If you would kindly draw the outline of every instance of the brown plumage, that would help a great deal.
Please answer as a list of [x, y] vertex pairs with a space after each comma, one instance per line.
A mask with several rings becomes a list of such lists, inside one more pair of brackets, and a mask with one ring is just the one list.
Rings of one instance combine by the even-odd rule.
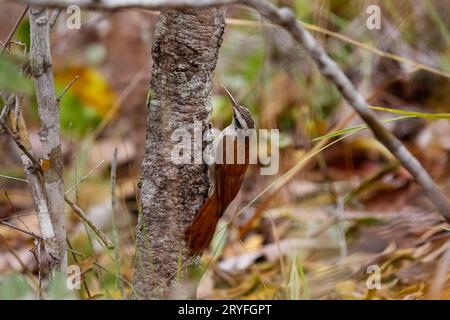
[[[213, 237], [219, 219], [223, 215], [230, 203], [234, 200], [238, 193], [242, 184], [249, 162], [249, 138], [245, 136], [245, 156], [244, 163], [239, 164], [237, 160], [238, 150], [237, 136], [244, 132], [245, 135], [245, 130], [254, 128], [254, 121], [249, 111], [244, 107], [237, 104], [231, 94], [227, 91], [233, 104], [233, 122], [224, 132], [222, 139], [218, 145], [223, 151], [223, 164], [218, 163], [214, 164], [214, 179], [215, 177], [214, 189], [211, 195], [205, 202], [193, 220], [187, 232], [189, 250], [192, 255], [199, 254], [208, 247]], [[234, 161], [231, 163], [225, 163], [226, 155], [226, 139], [233, 139], [234, 151]], [[241, 133], [235, 129], [244, 129]]]

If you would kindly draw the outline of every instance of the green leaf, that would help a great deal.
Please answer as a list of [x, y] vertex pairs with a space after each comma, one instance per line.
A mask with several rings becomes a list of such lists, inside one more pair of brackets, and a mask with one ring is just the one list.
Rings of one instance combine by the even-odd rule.
[[355, 126], [346, 128], [328, 133], [324, 135], [315, 138], [311, 140], [314, 141], [316, 141], [324, 139], [336, 137], [341, 136], [346, 134], [355, 133], [364, 129], [367, 128], [367, 125], [357, 125], [359, 126]]
[[0, 57], [0, 89], [2, 89], [18, 93], [31, 94], [33, 91], [33, 86], [30, 80], [26, 78], [21, 75], [20, 70], [16, 63], [11, 59], [7, 57]]
[[22, 21], [19, 26], [17, 31], [16, 32], [16, 36], [19, 41], [25, 44], [28, 49], [30, 48], [30, 26], [29, 19], [26, 15]]
[[288, 285], [289, 293], [289, 300], [309, 299], [309, 292], [307, 280], [305, 276], [304, 271], [299, 258], [295, 253], [292, 259], [292, 263], [290, 272]]
[[288, 285], [289, 291], [289, 299], [292, 300], [299, 300], [300, 298], [300, 289], [301, 291], [300, 276], [298, 270], [296, 266], [296, 256], [294, 255], [292, 262]]
[[0, 279], [0, 300], [9, 300], [28, 299], [32, 299], [36, 297], [32, 289], [27, 283], [22, 275], [18, 274], [8, 274]]
[[438, 119], [450, 119], [450, 114], [448, 113], [440, 113], [436, 114], [417, 112], [400, 110], [382, 107], [376, 106], [369, 106], [371, 109], [379, 111], [383, 111], [391, 113], [404, 115], [410, 117], [422, 118], [435, 120]]
[[[365, 124], [361, 124], [363, 125], [359, 125], [346, 128], [328, 133], [324, 135], [312, 139], [312, 141], [316, 141], [321, 140], [327, 138], [332, 138], [342, 136], [348, 134], [352, 134], [363, 130], [368, 128], [369, 127]], [[381, 121], [384, 123], [387, 123], [410, 118], [414, 118], [416, 116], [412, 116], [408, 115], [409, 116], [403, 116], [389, 119]]]
[[[410, 118], [422, 118], [435, 120], [440, 119], [450, 119], [450, 113], [440, 113], [436, 114], [419, 112], [408, 111], [389, 108], [376, 106], [370, 106], [368, 107], [374, 110], [381, 111], [402, 115], [402, 116], [385, 120], [383, 120], [383, 123], [387, 123]], [[313, 139], [312, 141], [315, 141], [327, 138], [331, 138], [340, 136], [351, 133], [355, 133], [368, 128], [366, 124], [355, 126], [335, 131], [318, 137]]]

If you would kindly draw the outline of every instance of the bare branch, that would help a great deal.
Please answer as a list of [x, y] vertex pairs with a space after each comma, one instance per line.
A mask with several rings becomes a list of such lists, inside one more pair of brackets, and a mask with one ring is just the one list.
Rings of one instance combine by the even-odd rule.
[[39, 240], [43, 240], [42, 239], [41, 237], [37, 235], [32, 232], [25, 230], [15, 225], [5, 221], [0, 220], [0, 225], [3, 225], [15, 230], [19, 231], [30, 236]]
[[80, 78], [79, 77], [77, 74], [66, 86], [57, 98], [58, 99], [56, 99], [58, 103], [59, 103], [63, 96], [67, 91], [74, 83], [76, 81]]
[[10, 136], [14, 141], [19, 149], [26, 155], [33, 165], [34, 170], [38, 171], [39, 172], [43, 172], [39, 163], [32, 153], [31, 149], [28, 148], [23, 144], [21, 139], [19, 135], [14, 133], [9, 127], [6, 123], [0, 123], [0, 125], [2, 125], [5, 130]]
[[24, 179], [11, 176], [4, 175], [0, 174], [1, 179], [2, 178], [18, 181], [28, 183], [28, 180]]
[[38, 104], [38, 111], [41, 124], [40, 137], [43, 153], [42, 158], [43, 176], [50, 216], [54, 225], [55, 233], [59, 248], [58, 259], [61, 264], [61, 269], [65, 269], [67, 263], [66, 240], [66, 236], [64, 218], [64, 189], [62, 176], [63, 166], [60, 135], [59, 109], [57, 100], [54, 93], [54, 82], [53, 78], [49, 39], [49, 22], [48, 11], [46, 8], [30, 6], [30, 36], [31, 40], [30, 63], [30, 67], [31, 73], [35, 80], [36, 95]]
[[61, 10], [58, 8], [57, 7], [52, 13], [50, 17], [49, 24], [50, 29], [52, 29], [56, 23], [61, 13]]
[[[74, 251], [70, 241], [67, 239], [68, 250], [72, 255], [72, 257], [75, 263], [78, 265], [80, 264], [77, 257], [77, 253]], [[85, 278], [83, 276], [83, 285], [85, 289], [88, 299], [92, 298], [90, 291]]]
[[[36, 211], [40, 219], [41, 231], [44, 235], [46, 229], [53, 229], [53, 225], [50, 220], [45, 217], [48, 216], [48, 208], [46, 202], [45, 192], [41, 189], [42, 187], [40, 176], [45, 174], [31, 150], [29, 143], [28, 136], [21, 113], [20, 112], [17, 122], [19, 126], [15, 129], [18, 133], [15, 135], [5, 122], [0, 122], [0, 126], [2, 126], [13, 139], [16, 144], [22, 152], [21, 158], [28, 178], [28, 181], [31, 186], [33, 195], [33, 199], [37, 202]], [[73, 210], [78, 217], [88, 225], [99, 238], [104, 245], [109, 249], [114, 248], [114, 244], [104, 235], [86, 215], [82, 209], [65, 196], [64, 195], [64, 200]], [[103, 162], [102, 161], [86, 176], [81, 179], [77, 184], [81, 183], [87, 176], [98, 168]], [[57, 252], [53, 246], [52, 249], [52, 257], [56, 257]], [[11, 109], [11, 105], [7, 110], [5, 105], [3, 112], [6, 112]], [[52, 239], [52, 244], [56, 243], [56, 239]], [[43, 240], [49, 240], [45, 236]]]
[[[30, 186], [33, 201], [40, 227], [41, 232], [41, 236], [44, 241], [45, 249], [49, 257], [50, 265], [50, 270], [56, 269], [60, 266], [59, 251], [52, 222], [49, 213], [46, 194], [42, 182], [40, 174], [42, 171], [39, 164], [31, 151], [31, 146], [25, 124], [22, 114], [19, 109], [18, 119], [14, 119], [9, 113], [10, 121], [13, 125], [13, 130], [17, 132], [15, 135], [5, 122], [0, 123], [12, 137], [14, 141], [20, 149], [20, 156], [28, 182]], [[8, 101], [15, 101], [12, 99]]]
[[69, 194], [72, 190], [73, 190], [85, 180], [93, 173], [103, 164], [105, 160], [102, 160], [99, 164], [88, 173], [84, 176], [79, 179], [76, 183], [65, 192], [65, 195]]
[[[118, 150], [116, 146], [114, 149], [111, 165], [111, 200], [112, 226], [114, 242], [118, 249], [120, 246], [120, 238], [117, 231], [116, 218], [117, 213], [116, 212], [116, 194], [117, 172], [117, 158]], [[115, 254], [114, 258], [116, 262], [117, 260], [116, 272], [119, 277], [121, 276], [120, 263], [120, 259], [119, 250], [115, 250], [114, 254]], [[120, 290], [121, 295], [122, 299], [126, 299], [125, 290], [122, 282], [117, 280], [117, 285]]]
[[92, 221], [88, 218], [84, 212], [78, 205], [73, 202], [66, 196], [64, 198], [66, 203], [70, 206], [78, 217], [89, 226], [89, 227], [99, 238], [104, 246], [109, 249], [113, 249], [114, 245], [102, 231], [98, 229]]

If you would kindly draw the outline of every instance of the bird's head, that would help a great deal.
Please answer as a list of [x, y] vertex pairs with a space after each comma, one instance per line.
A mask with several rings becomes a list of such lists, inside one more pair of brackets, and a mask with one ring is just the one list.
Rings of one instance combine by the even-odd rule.
[[250, 112], [247, 108], [243, 106], [238, 104], [234, 98], [228, 90], [224, 85], [222, 85], [229, 97], [232, 103], [233, 107], [233, 124], [236, 129], [242, 129], [244, 130], [251, 129], [255, 128], [255, 125], [254, 120], [251, 113]]

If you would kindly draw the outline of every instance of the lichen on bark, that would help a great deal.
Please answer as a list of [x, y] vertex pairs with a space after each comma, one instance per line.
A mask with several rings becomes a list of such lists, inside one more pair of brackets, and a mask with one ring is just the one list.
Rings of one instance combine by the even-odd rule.
[[[168, 297], [180, 279], [185, 279], [186, 273], [193, 260], [189, 258], [185, 234], [186, 230], [207, 196], [209, 183], [206, 164], [175, 164], [171, 158], [171, 151], [176, 142], [171, 139], [172, 132], [179, 128], [192, 128], [195, 120], [201, 122], [204, 130], [209, 127], [211, 108], [211, 96], [212, 80], [225, 25], [224, 8], [209, 8], [200, 10], [189, 9], [163, 11], [159, 17], [155, 32], [152, 55], [154, 61], [147, 105], [148, 109], [148, 122], [144, 161], [142, 167], [141, 203], [142, 211], [139, 218], [137, 233], [137, 250], [135, 262], [134, 291], [133, 297], [143, 299], [155, 299]], [[193, 128], [190, 134], [193, 140]]]

